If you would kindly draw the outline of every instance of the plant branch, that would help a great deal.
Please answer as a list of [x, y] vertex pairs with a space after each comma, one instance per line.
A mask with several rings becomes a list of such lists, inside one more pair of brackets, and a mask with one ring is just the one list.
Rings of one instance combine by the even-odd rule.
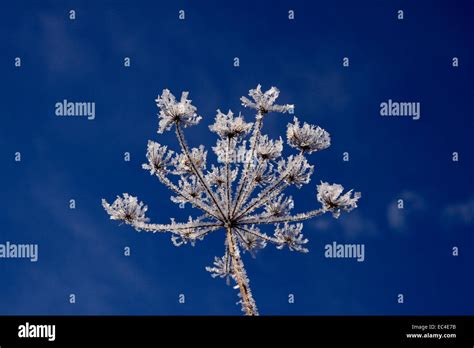
[[202, 174], [195, 164], [190, 154], [189, 148], [184, 138], [178, 121], [176, 121], [176, 133], [180, 144], [182, 149], [191, 165], [192, 170], [205, 189], [207, 193], [215, 205], [217, 209], [221, 215], [223, 220], [226, 220], [225, 214], [223, 212], [219, 204], [212, 191], [204, 179]]
[[236, 197], [231, 215], [234, 215], [240, 202], [240, 201], [244, 186], [247, 182], [248, 172], [250, 168], [251, 163], [255, 155], [255, 151], [261, 134], [261, 129], [263, 125], [263, 116], [259, 110], [256, 116], [256, 121], [254, 126], [254, 130], [252, 136], [251, 153], [250, 158], [246, 158], [247, 162], [241, 177], [237, 191], [238, 192]]
[[223, 225], [217, 225], [213, 226], [209, 226], [199, 231], [194, 233], [189, 236], [192, 239], [198, 239], [203, 237], [211, 232], [218, 230], [224, 227]]
[[231, 140], [229, 137], [227, 142], [226, 159], [226, 165], [225, 169], [226, 173], [226, 184], [227, 214], [227, 218], [230, 219], [231, 201], [231, 189], [230, 168], [230, 161], [229, 156], [230, 150]]
[[290, 185], [287, 183], [280, 184], [277, 188], [277, 186], [273, 187], [271, 191], [262, 193], [250, 202], [247, 206], [243, 208], [244, 210], [235, 218], [237, 221], [242, 217], [254, 211], [262, 206], [282, 192], [283, 192], [285, 188]]
[[240, 226], [236, 226], [236, 228], [242, 231], [249, 233], [258, 237], [266, 241], [276, 244], [281, 244], [281, 242], [276, 239], [261, 233], [254, 231], [250, 230], [239, 225]]
[[243, 220], [239, 221], [239, 225], [254, 224], [258, 225], [259, 224], [271, 224], [289, 222], [294, 222], [303, 221], [311, 218], [317, 216], [322, 215], [327, 212], [325, 209], [321, 208], [320, 209], [314, 210], [304, 213], [300, 213], [296, 215], [292, 216], [287, 216], [270, 218], [266, 218], [262, 216], [250, 216]]
[[293, 165], [285, 170], [284, 174], [281, 175], [275, 183], [261, 191], [257, 197], [252, 200], [246, 208], [244, 208], [244, 211], [239, 213], [236, 218], [237, 220], [246, 214], [253, 211], [258, 208], [265, 204], [271, 199], [276, 196], [273, 194], [274, 190], [279, 190], [278, 194], [281, 192], [290, 185], [285, 183], [285, 184], [279, 187], [278, 187], [283, 181], [287, 179], [292, 170], [299, 164], [303, 157], [303, 151], [301, 151], [298, 158], [298, 163], [293, 163]]
[[190, 196], [186, 194], [181, 190], [167, 178], [162, 174], [164, 173], [157, 173], [157, 176], [162, 183], [172, 191], [176, 194], [186, 199], [191, 204], [195, 206], [203, 211], [207, 214], [219, 220], [221, 220], [221, 218], [216, 215], [216, 214], [212, 212], [211, 207], [208, 206], [201, 202], [197, 200], [193, 200]]
[[141, 230], [149, 232], [168, 232], [180, 234], [183, 230], [204, 228], [215, 227], [223, 227], [223, 224], [219, 223], [197, 223], [193, 222], [189, 223], [160, 224], [152, 224], [140, 222], [141, 223], [137, 223], [131, 224], [135, 227]]

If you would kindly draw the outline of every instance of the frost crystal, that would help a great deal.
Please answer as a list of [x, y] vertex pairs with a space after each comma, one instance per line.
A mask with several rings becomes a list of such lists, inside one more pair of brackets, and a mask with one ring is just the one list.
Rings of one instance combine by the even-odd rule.
[[280, 91], [276, 87], [272, 87], [268, 90], [262, 94], [261, 87], [260, 83], [256, 88], [249, 91], [249, 96], [254, 100], [252, 101], [245, 97], [241, 97], [242, 105], [256, 110], [263, 114], [270, 112], [278, 112], [285, 113], [289, 111], [294, 109], [294, 105], [286, 104], [288, 105], [276, 105], [274, 104], [279, 95]]
[[288, 224], [286, 221], [283, 226], [277, 225], [275, 232], [275, 237], [282, 243], [277, 246], [278, 249], [282, 249], [284, 245], [287, 245], [290, 250], [294, 251], [298, 251], [306, 254], [309, 251], [301, 245], [307, 244], [308, 240], [304, 238], [301, 232], [303, 227], [303, 223], [292, 224]]
[[207, 266], [205, 269], [209, 272], [210, 272], [212, 277], [215, 278], [215, 277], [219, 277], [223, 278], [231, 275], [231, 270], [229, 266], [228, 261], [225, 256], [224, 256], [220, 258], [216, 256], [213, 264], [215, 265], [212, 267]]
[[121, 220], [128, 224], [135, 225], [149, 221], [150, 220], [144, 216], [147, 210], [147, 206], [142, 202], [138, 202], [137, 197], [131, 196], [124, 192], [123, 197], [117, 196], [117, 198], [111, 205], [104, 199], [102, 199], [102, 204], [112, 220]]
[[172, 125], [176, 123], [180, 123], [185, 127], [198, 124], [202, 117], [196, 115], [196, 107], [191, 104], [191, 100], [186, 99], [190, 93], [186, 92], [182, 93], [180, 101], [178, 103], [175, 97], [168, 89], [164, 89], [161, 96], [159, 95], [156, 100], [157, 106], [160, 108], [159, 119], [160, 117], [158, 133], [162, 133], [166, 130], [170, 130]]
[[244, 227], [237, 232], [240, 238], [239, 243], [242, 247], [244, 251], [249, 251], [254, 257], [257, 250], [262, 249], [266, 246], [266, 241], [260, 237], [261, 234], [259, 229], [253, 225], [249, 227]]
[[280, 156], [283, 149], [283, 142], [281, 138], [278, 140], [273, 140], [269, 139], [267, 135], [263, 135], [265, 136], [261, 136], [256, 148], [256, 152], [257, 156], [266, 161], [270, 160], [274, 160]]
[[335, 218], [339, 217], [342, 210], [349, 212], [357, 207], [357, 201], [361, 196], [360, 192], [355, 192], [353, 197], [351, 197], [352, 193], [352, 189], [343, 195], [341, 195], [344, 189], [342, 185], [336, 184], [329, 184], [326, 182], [321, 182], [321, 184], [317, 186], [318, 193], [317, 194], [317, 200], [323, 205], [323, 209], [331, 212]]
[[264, 187], [272, 182], [275, 178], [274, 172], [274, 168], [273, 164], [267, 162], [263, 162], [259, 167], [255, 169], [254, 178], [255, 184], [261, 187]]
[[143, 169], [149, 170], [151, 175], [156, 174], [160, 172], [167, 172], [168, 168], [172, 163], [171, 159], [174, 153], [173, 151], [168, 151], [166, 146], [162, 146], [158, 143], [152, 141], [148, 141], [147, 154], [146, 156], [149, 162], [148, 164], [142, 164]]
[[194, 164], [197, 168], [204, 169], [206, 166], [207, 151], [205, 151], [204, 146], [200, 145], [199, 148], [193, 148], [190, 152], [189, 157], [186, 153], [179, 154], [173, 159], [173, 163], [175, 167], [175, 174], [183, 175], [188, 174], [193, 175], [193, 170], [192, 165]]
[[216, 133], [222, 138], [226, 139], [241, 138], [250, 132], [253, 124], [251, 123], [246, 123], [241, 115], [234, 117], [232, 111], [229, 110], [227, 114], [223, 114], [220, 110], [217, 110], [217, 114], [215, 119], [215, 123], [209, 127], [211, 131]]
[[284, 195], [280, 195], [277, 199], [265, 205], [265, 210], [267, 214], [267, 216], [272, 217], [279, 217], [288, 215], [293, 208], [294, 207], [294, 203], [292, 197], [285, 198]]
[[[291, 251], [308, 252], [304, 245], [309, 241], [302, 235], [303, 221], [330, 212], [337, 219], [343, 210], [348, 212], [355, 208], [361, 194], [350, 191], [342, 195], [343, 187], [336, 184], [330, 185], [324, 182], [317, 186], [317, 200], [322, 204], [321, 208], [296, 214], [292, 213], [295, 204], [292, 198], [284, 195], [285, 189], [292, 186], [299, 188], [309, 183], [314, 169], [305, 156], [330, 146], [330, 135], [322, 129], [305, 123], [301, 126], [297, 118], [287, 126], [287, 142], [290, 147], [297, 149], [298, 153], [282, 158], [283, 139], [273, 139], [262, 133], [264, 115], [273, 112], [287, 112], [293, 109], [293, 105], [276, 105], [279, 89], [272, 87], [264, 93], [260, 85], [248, 92], [251, 99], [241, 97], [242, 105], [256, 110], [255, 122], [246, 122], [241, 114], [236, 117], [230, 109], [226, 115], [218, 109], [214, 122], [209, 129], [219, 137], [213, 150], [217, 158], [215, 163], [207, 166], [207, 152], [203, 145], [193, 148], [188, 147], [184, 134], [184, 128], [198, 124], [201, 119], [188, 97], [188, 92], [183, 92], [179, 102], [167, 88], [156, 100], [159, 111], [158, 134], [174, 127], [180, 148], [177, 153], [153, 141], [148, 142], [146, 157], [149, 162], [141, 166], [147, 170], [172, 192], [171, 201], [183, 208], [187, 204], [201, 213], [195, 218], [190, 217], [186, 222], [176, 222], [173, 218], [169, 224], [153, 224], [144, 216], [148, 208], [136, 198], [125, 193], [111, 204], [102, 199], [103, 207], [113, 220], [120, 220], [140, 231], [170, 233], [172, 242], [176, 246], [187, 244], [194, 245], [211, 233], [225, 231], [225, 255], [220, 258], [216, 257], [213, 266], [205, 268], [213, 276], [235, 281], [235, 289], [239, 290], [239, 303], [246, 315], [258, 315], [258, 310], [251, 291], [247, 274], [241, 255], [241, 250], [254, 256], [260, 250], [271, 244], [282, 250], [286, 245]], [[270, 236], [262, 231], [266, 224], [274, 227], [274, 234]]]
[[294, 116], [294, 124], [289, 124], [287, 128], [287, 136], [288, 144], [292, 147], [296, 148], [302, 151], [310, 153], [328, 148], [330, 145], [330, 137], [328, 132], [319, 127], [317, 127], [304, 123], [303, 127], [300, 127], [298, 119]]
[[289, 184], [293, 184], [300, 189], [302, 185], [310, 183], [309, 182], [315, 166], [309, 165], [305, 157], [304, 158], [301, 154], [297, 156], [290, 155], [287, 161], [281, 160], [278, 164], [278, 168], [279, 172], [285, 172], [285, 181]]

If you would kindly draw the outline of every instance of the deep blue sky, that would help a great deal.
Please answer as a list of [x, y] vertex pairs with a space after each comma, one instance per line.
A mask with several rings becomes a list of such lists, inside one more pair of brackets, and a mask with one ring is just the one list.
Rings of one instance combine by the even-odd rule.
[[[321, 180], [339, 183], [362, 192], [359, 209], [336, 220], [326, 216], [304, 224], [310, 254], [301, 254], [268, 246], [253, 259], [247, 253], [244, 258], [261, 314], [474, 314], [472, 266], [474, 261], [473, 120], [474, 67], [472, 1], [232, 1], [227, 6], [217, 1], [33, 1], [3, 2], [0, 6], [0, 97], [2, 121], [0, 128], [1, 189], [0, 242], [39, 243], [39, 261], [0, 259], [0, 314], [240, 314], [236, 290], [213, 278], [203, 269], [224, 252], [224, 233], [216, 233], [194, 247], [173, 247], [168, 235], [140, 233], [109, 220], [100, 203], [101, 197], [110, 200], [125, 191], [148, 203], [150, 216], [154, 222], [168, 222], [170, 217], [185, 219], [192, 210], [181, 210], [169, 200], [169, 192], [142, 168], [148, 138], [177, 147], [172, 133], [158, 136], [155, 98], [165, 87], [177, 94], [186, 89], [204, 119], [200, 125], [185, 132], [192, 145], [215, 143], [208, 129], [217, 108], [241, 111], [250, 119], [251, 112], [240, 107], [239, 98], [260, 83], [266, 88], [275, 85], [281, 89], [281, 103], [294, 103], [300, 119], [323, 126], [332, 136], [332, 147], [310, 157], [316, 169], [311, 182], [304, 190], [292, 190], [298, 212], [317, 207], [315, 185]], [[421, 103], [421, 120], [379, 116], [379, 104], [388, 99]], [[96, 119], [55, 117], [53, 104], [63, 100], [96, 102]], [[365, 243], [366, 262], [324, 258], [325, 243]], [[282, 134], [291, 116], [271, 114], [263, 130], [274, 136]], [[398, 198], [405, 198], [405, 210], [393, 209]], [[121, 66], [126, 55], [133, 60], [130, 69]], [[404, 9], [406, 19], [397, 21], [396, 10]], [[77, 210], [69, 210], [68, 203], [72, 197], [77, 201]], [[68, 304], [68, 294], [77, 294], [77, 304]], [[14, 57], [22, 57], [22, 68], [14, 68]], [[68, 10], [76, 10], [76, 21], [68, 20]], [[178, 20], [178, 10], [186, 10], [186, 21]], [[344, 56], [350, 57], [350, 68], [341, 67]], [[133, 160], [124, 163], [123, 152], [130, 151]], [[178, 304], [178, 293], [186, 294], [186, 304]], [[295, 294], [296, 304], [287, 304], [288, 293]], [[451, 59], [459, 56], [460, 67], [452, 68]], [[459, 151], [460, 162], [452, 163], [451, 154]], [[396, 302], [399, 292], [406, 296], [403, 306]], [[286, 19], [289, 9], [295, 10], [295, 21]], [[22, 162], [13, 162], [16, 150], [22, 153]], [[123, 256], [123, 247], [131, 246], [132, 256]], [[342, 152], [350, 152], [350, 162], [342, 162]], [[460, 256], [452, 257], [452, 246], [459, 246]], [[240, 57], [240, 68], [233, 68], [233, 57]]]

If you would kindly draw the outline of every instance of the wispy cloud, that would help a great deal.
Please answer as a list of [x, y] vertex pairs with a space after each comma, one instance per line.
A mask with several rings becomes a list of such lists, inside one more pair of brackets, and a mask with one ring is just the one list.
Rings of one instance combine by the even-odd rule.
[[470, 225], [474, 224], [474, 196], [466, 201], [447, 205], [443, 210], [441, 216], [442, 220], [449, 225], [455, 224], [466, 225]]
[[[415, 192], [411, 191], [404, 191], [392, 202], [389, 205], [387, 209], [387, 218], [388, 226], [392, 229], [398, 231], [402, 231], [406, 230], [411, 219], [417, 214], [426, 210], [427, 206], [426, 200], [419, 194]], [[399, 207], [399, 200], [402, 200], [401, 205], [402, 203], [403, 207]]]
[[355, 239], [359, 237], [372, 236], [377, 235], [377, 229], [376, 225], [374, 221], [364, 216], [358, 212], [352, 212], [346, 216], [341, 220], [340, 224], [345, 236], [350, 239]]
[[38, 53], [41, 65], [37, 66], [44, 66], [49, 74], [58, 74], [70, 76], [84, 76], [85, 73], [96, 71], [99, 64], [98, 54], [97, 48], [92, 45], [89, 40], [80, 35], [74, 28], [78, 26], [74, 21], [69, 20], [67, 12], [44, 11], [39, 13], [33, 18], [33, 22], [20, 24], [20, 40], [25, 41], [31, 41], [32, 37], [32, 28], [35, 28], [35, 39], [30, 50]]
[[330, 216], [324, 216], [316, 219], [310, 222], [309, 226], [316, 230], [326, 232], [336, 232], [338, 237], [340, 236], [346, 239], [352, 240], [360, 238], [369, 237], [377, 235], [377, 230], [378, 230], [376, 222], [370, 218], [357, 211], [350, 212], [352, 213], [345, 214], [338, 219], [335, 219]]
[[[152, 303], [165, 312], [169, 308], [160, 299], [161, 290], [151, 282], [153, 275], [145, 273], [142, 268], [131, 260], [123, 256], [120, 241], [110, 240], [93, 215], [96, 208], [75, 210], [72, 214], [65, 214], [68, 202], [63, 193], [68, 191], [65, 180], [57, 170], [55, 179], [45, 178], [39, 184], [32, 187], [30, 192], [31, 198], [30, 204], [56, 229], [63, 231], [60, 237], [46, 230], [40, 238], [39, 264], [23, 269], [22, 277], [17, 280], [16, 287], [22, 300], [8, 305], [2, 304], [4, 313], [14, 309], [15, 313], [42, 314], [118, 314], [122, 308], [117, 308], [116, 304], [124, 290], [118, 290], [117, 287], [126, 287], [142, 298], [144, 302]], [[77, 294], [78, 304], [72, 307], [68, 302], [69, 293]], [[91, 267], [92, 260], [101, 260], [102, 264]], [[56, 245], [57, 252], [51, 255], [52, 245]], [[20, 219], [24, 218], [18, 215], [11, 218]], [[30, 226], [33, 222], [26, 222], [26, 226]], [[99, 198], [96, 207], [100, 207]], [[104, 218], [104, 225], [109, 222]]]

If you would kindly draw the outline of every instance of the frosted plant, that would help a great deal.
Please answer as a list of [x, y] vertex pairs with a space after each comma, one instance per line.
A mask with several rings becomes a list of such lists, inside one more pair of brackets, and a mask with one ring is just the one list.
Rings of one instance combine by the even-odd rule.
[[[154, 141], [149, 141], [146, 155], [148, 162], [142, 166], [172, 191], [171, 200], [182, 208], [187, 204], [200, 211], [200, 215], [185, 222], [177, 222], [173, 219], [167, 224], [153, 224], [144, 216], [148, 208], [135, 197], [125, 193], [111, 204], [102, 199], [102, 204], [112, 220], [120, 220], [140, 231], [157, 232], [169, 232], [174, 245], [179, 246], [189, 243], [193, 245], [210, 233], [225, 232], [225, 251], [223, 257], [215, 257], [213, 266], [205, 268], [213, 276], [234, 280], [243, 312], [248, 315], [257, 315], [258, 311], [249, 285], [249, 281], [241, 256], [241, 250], [255, 256], [257, 251], [272, 243], [278, 250], [287, 247], [292, 251], [309, 252], [305, 246], [308, 241], [302, 234], [303, 221], [329, 212], [337, 219], [343, 210], [348, 212], [356, 208], [360, 193], [344, 192], [341, 185], [322, 182], [317, 187], [316, 199], [321, 203], [322, 207], [307, 212], [292, 214], [294, 206], [293, 198], [284, 194], [285, 189], [293, 185], [298, 188], [309, 183], [314, 168], [307, 160], [306, 156], [330, 147], [330, 136], [324, 129], [304, 123], [302, 127], [296, 117], [287, 127], [287, 144], [298, 151], [286, 158], [282, 158], [283, 142], [281, 138], [274, 140], [261, 133], [264, 119], [271, 112], [285, 113], [294, 110], [293, 105], [275, 105], [280, 91], [274, 87], [263, 93], [259, 85], [248, 92], [251, 98], [241, 97], [242, 106], [256, 110], [255, 122], [247, 123], [240, 113], [237, 117], [230, 111], [226, 114], [218, 110], [214, 123], [208, 128], [219, 136], [215, 147], [211, 147], [217, 158], [216, 164], [207, 167], [207, 152], [204, 147], [190, 148], [185, 139], [182, 129], [198, 124], [202, 118], [196, 114], [197, 109], [188, 98], [188, 92], [183, 92], [179, 102], [166, 88], [156, 100], [159, 110], [158, 134], [174, 128], [180, 147], [180, 152], [174, 152]], [[260, 229], [265, 225], [274, 225], [274, 235], [269, 235]]]

